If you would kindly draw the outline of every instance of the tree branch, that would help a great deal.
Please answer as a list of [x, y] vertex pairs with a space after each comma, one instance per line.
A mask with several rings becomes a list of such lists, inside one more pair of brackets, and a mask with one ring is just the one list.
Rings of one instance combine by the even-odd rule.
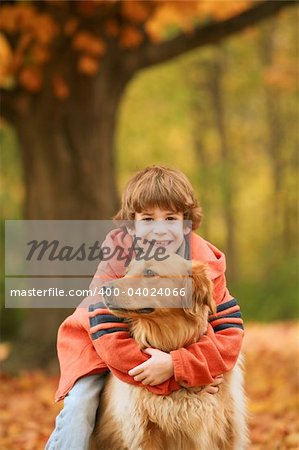
[[238, 15], [221, 22], [214, 22], [207, 25], [198, 27], [190, 34], [182, 34], [170, 40], [156, 44], [148, 42], [140, 47], [130, 54], [127, 54], [127, 61], [129, 69], [135, 71], [145, 67], [165, 62], [182, 54], [199, 47], [220, 42], [221, 40], [239, 32], [249, 26], [252, 26], [276, 14], [283, 9], [289, 6], [297, 4], [298, 0], [266, 0]]

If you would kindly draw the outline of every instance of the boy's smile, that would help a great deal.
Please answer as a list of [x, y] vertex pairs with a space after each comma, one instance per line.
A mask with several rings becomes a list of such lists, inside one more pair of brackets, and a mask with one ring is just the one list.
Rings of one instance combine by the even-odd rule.
[[150, 207], [139, 213], [135, 212], [135, 224], [134, 235], [139, 238], [138, 245], [145, 249], [149, 242], [155, 246], [153, 247], [162, 247], [166, 249], [167, 253], [175, 253], [183, 243], [185, 233], [186, 235], [191, 230], [188, 228], [184, 228], [183, 216], [183, 212], [176, 212], [169, 210], [164, 210], [156, 206], [157, 207]]

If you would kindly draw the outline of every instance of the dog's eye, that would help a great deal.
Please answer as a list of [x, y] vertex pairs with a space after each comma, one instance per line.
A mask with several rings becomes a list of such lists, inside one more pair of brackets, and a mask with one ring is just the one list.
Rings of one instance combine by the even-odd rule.
[[157, 275], [155, 272], [150, 269], [146, 269], [144, 272], [144, 276], [147, 277], [153, 277]]

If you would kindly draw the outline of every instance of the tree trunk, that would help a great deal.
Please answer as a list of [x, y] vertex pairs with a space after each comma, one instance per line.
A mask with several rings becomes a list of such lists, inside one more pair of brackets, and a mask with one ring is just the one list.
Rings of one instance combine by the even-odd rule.
[[222, 183], [223, 209], [226, 228], [226, 252], [228, 257], [227, 262], [229, 280], [235, 280], [237, 275], [235, 229], [234, 192], [234, 178], [232, 172], [233, 165], [228, 136], [225, 117], [225, 107], [224, 103], [222, 81], [223, 83], [224, 69], [223, 70], [224, 58], [223, 51], [220, 47], [216, 54], [209, 70], [207, 83], [211, 97], [211, 101], [215, 119], [215, 125], [219, 140], [220, 157], [222, 166], [222, 173], [219, 182]]
[[206, 113], [206, 92], [207, 88], [205, 80], [203, 83], [200, 75], [203, 70], [201, 62], [195, 61], [192, 65], [192, 70], [186, 70], [186, 75], [187, 79], [194, 91], [191, 101], [191, 115], [193, 122], [193, 131], [192, 135], [194, 146], [196, 160], [198, 164], [199, 174], [198, 179], [200, 195], [200, 203], [203, 209], [203, 222], [201, 226], [201, 232], [206, 240], [211, 240], [210, 222], [214, 193], [214, 185], [212, 179], [210, 159], [205, 144], [204, 134], [200, 131], [208, 129], [209, 124], [209, 120]]
[[[285, 199], [283, 197], [283, 187], [288, 157], [284, 153], [285, 134], [283, 124], [281, 95], [279, 89], [269, 85], [265, 81], [264, 86], [265, 108], [267, 131], [267, 140], [266, 147], [271, 170], [272, 193], [270, 201], [271, 213], [272, 217], [270, 218], [272, 231], [271, 240], [271, 247], [274, 240], [277, 255], [284, 251], [284, 229], [283, 216]], [[270, 68], [273, 63], [274, 54], [277, 49], [275, 49], [275, 39], [277, 39], [273, 26], [267, 24], [261, 31], [258, 49], [260, 56], [262, 67], [265, 71]], [[282, 246], [278, 249], [278, 245]]]
[[[117, 72], [117, 77], [106, 77], [103, 69], [98, 78], [88, 78], [76, 74], [76, 93], [65, 102], [59, 101], [46, 88], [35, 98], [31, 98], [26, 95], [18, 103], [18, 117], [16, 122], [16, 129], [19, 137], [24, 167], [24, 178], [26, 194], [25, 219], [45, 219], [84, 220], [111, 219], [117, 210], [118, 202], [116, 181], [114, 140], [118, 106], [123, 91], [129, 78]], [[27, 309], [12, 355], [6, 365], [7, 370], [16, 370], [20, 367], [30, 368], [41, 365], [56, 368], [56, 358], [55, 354], [57, 330], [62, 321], [73, 310], [63, 309]]]

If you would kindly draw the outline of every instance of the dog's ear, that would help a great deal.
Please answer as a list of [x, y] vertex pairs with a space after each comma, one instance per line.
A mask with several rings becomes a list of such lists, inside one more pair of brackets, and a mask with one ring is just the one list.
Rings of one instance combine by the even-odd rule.
[[213, 286], [211, 281], [208, 276], [207, 271], [206, 265], [197, 261], [192, 261], [192, 274], [193, 288], [192, 309], [194, 314], [197, 315], [200, 311], [201, 305], [207, 305], [211, 313], [214, 314], [216, 313], [216, 306], [215, 302], [213, 298]]

